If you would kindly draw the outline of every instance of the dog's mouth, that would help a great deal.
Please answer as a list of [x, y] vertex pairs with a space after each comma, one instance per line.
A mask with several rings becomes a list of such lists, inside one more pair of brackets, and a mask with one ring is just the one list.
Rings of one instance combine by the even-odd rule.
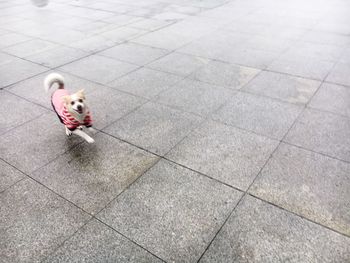
[[83, 112], [83, 109], [76, 109], [74, 110], [80, 114], [84, 113]]

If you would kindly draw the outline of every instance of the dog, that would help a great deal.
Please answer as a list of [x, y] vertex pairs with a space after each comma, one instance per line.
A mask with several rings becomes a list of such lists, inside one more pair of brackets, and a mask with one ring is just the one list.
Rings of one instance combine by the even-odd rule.
[[88, 107], [87, 107], [85, 95], [84, 90], [80, 90], [74, 94], [70, 94], [65, 88], [64, 80], [63, 76], [57, 73], [51, 73], [46, 77], [44, 81], [44, 86], [47, 93], [55, 83], [58, 84], [58, 88], [52, 93], [51, 98], [51, 102], [52, 106], [58, 117], [61, 123], [65, 125], [66, 135], [69, 136], [75, 134], [83, 138], [89, 143], [93, 143], [94, 139], [84, 132], [82, 130], [83, 127], [89, 128], [87, 129], [93, 132], [91, 115]]

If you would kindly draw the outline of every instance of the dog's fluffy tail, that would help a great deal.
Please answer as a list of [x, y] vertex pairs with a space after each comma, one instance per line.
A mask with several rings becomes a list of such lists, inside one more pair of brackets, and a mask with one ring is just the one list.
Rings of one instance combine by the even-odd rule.
[[59, 88], [63, 88], [64, 86], [64, 80], [63, 76], [57, 73], [51, 73], [45, 78], [44, 83], [44, 87], [46, 92], [48, 92], [50, 88], [51, 88], [54, 83], [58, 83], [59, 84]]

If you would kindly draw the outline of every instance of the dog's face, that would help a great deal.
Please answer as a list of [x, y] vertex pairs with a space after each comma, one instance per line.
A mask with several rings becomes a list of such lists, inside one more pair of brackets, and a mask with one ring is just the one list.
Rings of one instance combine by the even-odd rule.
[[74, 112], [78, 114], [83, 114], [85, 111], [87, 107], [86, 103], [85, 102], [85, 97], [84, 90], [81, 90], [71, 95], [65, 96], [63, 98], [64, 102], [66, 107], [69, 112]]

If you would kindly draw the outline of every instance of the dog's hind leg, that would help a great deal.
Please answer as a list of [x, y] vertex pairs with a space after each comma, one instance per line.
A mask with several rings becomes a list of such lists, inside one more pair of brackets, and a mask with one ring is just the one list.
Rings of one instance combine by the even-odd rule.
[[75, 134], [81, 137], [87, 141], [89, 143], [94, 143], [94, 139], [87, 134], [81, 130], [77, 129], [76, 128], [73, 132], [73, 134]]
[[91, 127], [86, 128], [88, 129], [88, 131], [93, 133], [97, 131], [93, 128]]
[[71, 136], [72, 135], [72, 131], [70, 130], [66, 127], [65, 126], [65, 131], [67, 136]]

